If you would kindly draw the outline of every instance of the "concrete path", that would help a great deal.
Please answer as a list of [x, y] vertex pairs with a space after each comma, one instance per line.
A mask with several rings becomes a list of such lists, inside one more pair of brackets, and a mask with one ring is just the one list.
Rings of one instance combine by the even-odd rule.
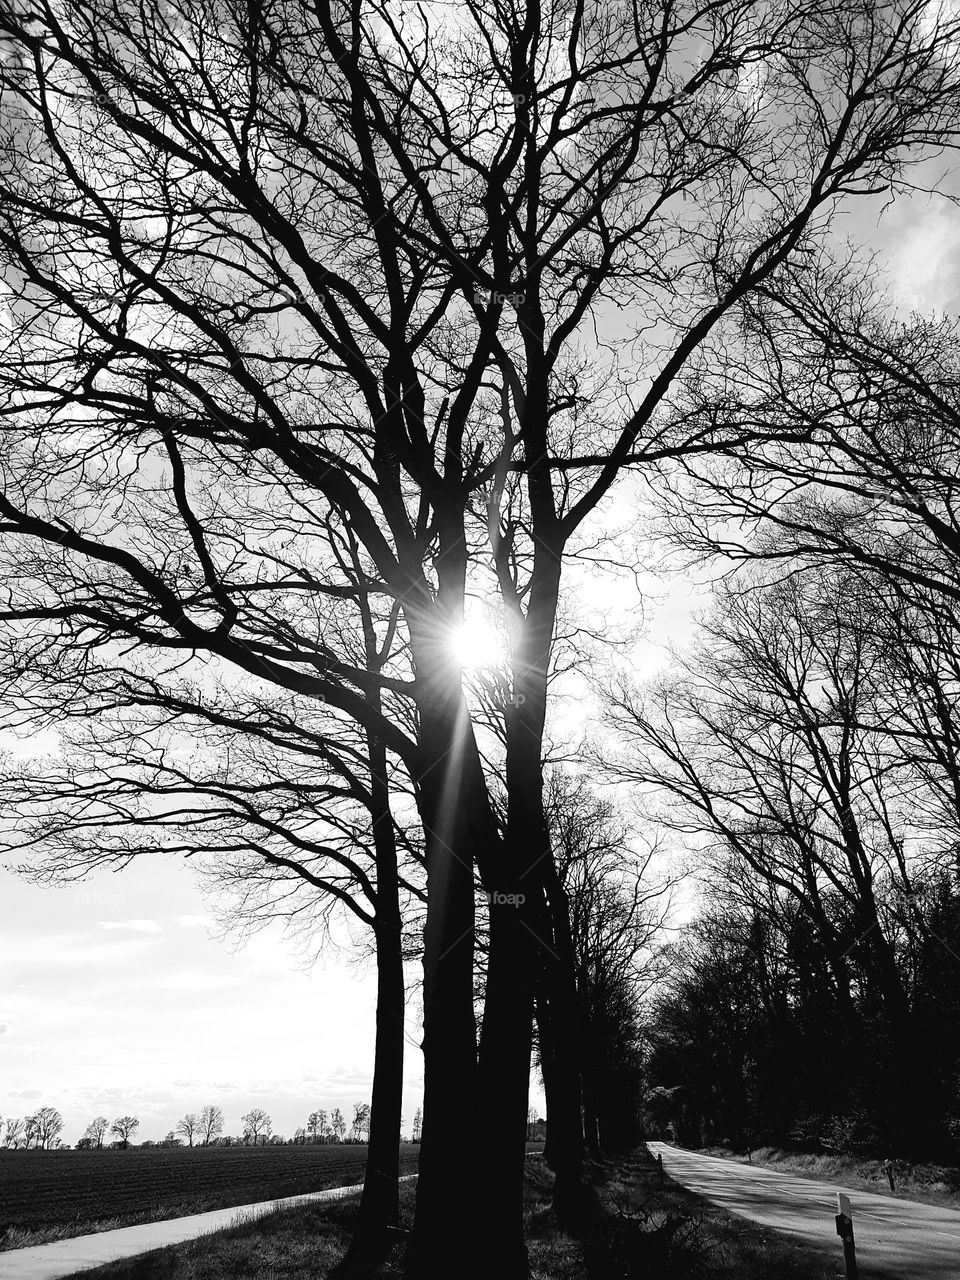
[[[80, 1236], [47, 1244], [0, 1252], [0, 1280], [56, 1280], [113, 1261], [199, 1237], [282, 1208], [311, 1202], [337, 1199], [361, 1192], [361, 1184], [356, 1184], [277, 1200], [231, 1207], [194, 1215]], [[412, 1174], [401, 1177], [400, 1181], [405, 1181], [418, 1175]]]
[[857, 1257], [862, 1279], [931, 1280], [960, 1280], [960, 1212], [883, 1195], [873, 1194], [744, 1164], [732, 1160], [706, 1156], [654, 1142], [647, 1144], [653, 1155], [662, 1154], [665, 1171], [677, 1182], [722, 1208], [836, 1254], [838, 1275], [843, 1275], [842, 1246], [835, 1229], [836, 1193], [844, 1190], [851, 1198]]

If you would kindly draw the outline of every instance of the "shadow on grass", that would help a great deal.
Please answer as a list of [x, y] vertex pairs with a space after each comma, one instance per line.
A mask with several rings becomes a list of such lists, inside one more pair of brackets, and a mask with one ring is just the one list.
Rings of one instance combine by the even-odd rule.
[[[593, 1224], [577, 1239], [561, 1231], [551, 1210], [552, 1174], [539, 1157], [528, 1161], [524, 1211], [531, 1280], [697, 1280], [701, 1277], [733, 1280], [834, 1280], [840, 1272], [835, 1259], [818, 1255], [768, 1231], [707, 1205], [669, 1180], [660, 1192], [655, 1164], [644, 1148], [624, 1160], [592, 1165], [589, 1170], [593, 1208]], [[180, 1245], [77, 1273], [75, 1280], [246, 1280], [324, 1280], [346, 1249], [359, 1201], [353, 1197], [339, 1201], [296, 1206]], [[401, 1187], [401, 1224], [396, 1244], [382, 1272], [383, 1280], [400, 1280], [406, 1232], [412, 1224], [415, 1191], [409, 1182]]]
[[838, 1256], [825, 1250], [821, 1253], [753, 1223], [731, 1215], [700, 1199], [666, 1176], [662, 1191], [654, 1158], [643, 1148], [624, 1160], [594, 1168], [593, 1176], [604, 1215], [584, 1242], [585, 1280], [698, 1280], [701, 1276], [725, 1280], [833, 1280], [843, 1272]]

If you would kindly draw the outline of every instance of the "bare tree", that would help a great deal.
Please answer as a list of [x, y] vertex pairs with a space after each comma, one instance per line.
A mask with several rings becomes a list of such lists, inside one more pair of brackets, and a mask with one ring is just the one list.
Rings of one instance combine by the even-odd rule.
[[[49, 7], [3, 13], [6, 155], [29, 155], [29, 168], [5, 167], [0, 185], [6, 216], [0, 239], [15, 293], [4, 371], [8, 429], [0, 527], [9, 551], [10, 703], [36, 722], [150, 703], [157, 685], [177, 684], [187, 656], [204, 655], [221, 671], [312, 697], [369, 732], [412, 778], [426, 839], [428, 899], [424, 938], [425, 1114], [410, 1280], [448, 1266], [483, 1222], [476, 1269], [523, 1276], [522, 1189], [534, 987], [553, 926], [545, 898], [550, 855], [542, 795], [543, 732], [563, 566], [622, 469], [724, 444], [725, 433], [663, 419], [671, 387], [694, 353], [782, 263], [811, 254], [842, 196], [905, 184], [905, 166], [954, 137], [958, 96], [951, 21], [929, 29], [921, 0], [863, 14], [862, 5], [721, 3], [670, 8], [558, 3], [535, 9], [451, 12], [448, 20], [374, 3], [338, 8], [277, 2], [228, 15], [210, 3], [155, 15], [103, 0], [75, 0], [66, 17]], [[400, 612], [408, 669], [371, 680], [319, 626], [316, 599], [341, 587], [310, 549], [324, 521], [350, 525], [361, 545], [365, 575]], [[466, 593], [492, 584], [500, 597], [512, 653], [502, 724], [508, 802], [501, 832], [450, 636], [463, 624]], [[504, 1120], [503, 1148], [480, 1144], [467, 1191], [448, 1177], [461, 1155], [449, 1118], [470, 1099]], [[473, 1009], [475, 869], [490, 895], [487, 987], [479, 1047]], [[605, 324], [610, 308], [633, 308], [644, 319], [629, 343]], [[371, 687], [406, 701], [409, 714], [399, 725], [366, 696]], [[277, 168], [298, 173], [297, 184], [277, 183]]]
[[[846, 572], [821, 570], [761, 590], [728, 592], [705, 626], [706, 640], [685, 660], [685, 676], [620, 698], [621, 725], [632, 747], [619, 764], [624, 775], [669, 795], [657, 817], [677, 831], [708, 837], [704, 852], [714, 855], [713, 892], [735, 893], [755, 917], [785, 918], [779, 896], [757, 897], [750, 880], [767, 884], [811, 925], [830, 967], [844, 1029], [855, 1034], [864, 1005], [871, 1006], [873, 1021], [887, 1028], [890, 1079], [924, 1098], [923, 1064], [915, 1052], [908, 972], [900, 961], [902, 946], [922, 943], [924, 923], [908, 904], [955, 845], [953, 835], [937, 819], [942, 797], [931, 785], [930, 759], [917, 749], [924, 737], [917, 731], [901, 733], [895, 708], [904, 690], [891, 680], [885, 644], [877, 644], [875, 596], [858, 593], [856, 579]], [[914, 723], [917, 707], [905, 719]]]
[[224, 1124], [224, 1117], [222, 1109], [214, 1104], [207, 1104], [201, 1110], [199, 1117], [199, 1130], [202, 1146], [208, 1146], [215, 1141], [222, 1135]]
[[31, 1146], [38, 1142], [35, 1117], [30, 1115], [24, 1117], [23, 1122], [23, 1141], [24, 1149], [30, 1150]]
[[531, 1106], [528, 1110], [527, 1131], [527, 1141], [532, 1140], [536, 1131], [536, 1127], [540, 1122], [540, 1117], [536, 1107]]
[[313, 1142], [323, 1141], [327, 1128], [327, 1116], [324, 1110], [311, 1112], [307, 1120], [307, 1130]]
[[[555, 769], [549, 779], [546, 804], [558, 880], [552, 891], [561, 899], [568, 924], [576, 1000], [572, 1028], [584, 1140], [592, 1157], [601, 1155], [601, 1134], [608, 1148], [637, 1141], [637, 1110], [635, 1095], [640, 1073], [638, 1009], [661, 968], [658, 952], [675, 879], [657, 865], [658, 843], [645, 844], [639, 836], [629, 834], [625, 818], [588, 784]], [[547, 1092], [547, 1160], [555, 1162], [557, 1138], [554, 1132], [551, 1076], [557, 1070], [549, 1016], [540, 1018], [539, 1059]]]
[[339, 1108], [334, 1108], [331, 1117], [331, 1128], [338, 1142], [342, 1142], [346, 1131], [346, 1123]]
[[58, 1110], [49, 1106], [43, 1106], [25, 1120], [25, 1130], [29, 1135], [35, 1146], [41, 1149], [49, 1149], [55, 1145], [64, 1126], [64, 1122]]
[[133, 1137], [139, 1126], [139, 1119], [134, 1116], [127, 1115], [115, 1119], [110, 1128], [111, 1133], [115, 1134], [119, 1140], [123, 1149], [128, 1148]]
[[[371, 1143], [356, 1237], [371, 1258], [389, 1245], [384, 1229], [397, 1220], [404, 1001], [403, 962], [420, 914], [407, 904], [423, 898], [422, 839], [393, 809], [415, 809], [408, 778], [388, 763], [386, 751], [362, 729], [339, 727], [337, 742], [330, 741], [329, 718], [301, 700], [259, 697], [209, 715], [201, 693], [179, 687], [172, 696], [157, 692], [153, 709], [137, 717], [103, 717], [56, 773], [20, 777], [15, 785], [24, 848], [33, 845], [37, 815], [54, 806], [60, 816], [41, 838], [49, 852], [43, 874], [75, 876], [109, 861], [119, 863], [157, 849], [208, 854], [205, 865], [216, 890], [234, 889], [234, 906], [221, 912], [227, 925], [248, 932], [279, 919], [318, 946], [333, 911], [344, 908], [373, 933], [378, 979]], [[338, 616], [344, 647], [374, 675], [391, 661], [395, 619], [374, 619], [369, 590], [359, 581], [354, 589], [361, 620], [358, 638]], [[186, 768], [178, 747], [189, 735], [206, 747]], [[348, 560], [357, 547], [349, 534], [334, 540], [339, 557]], [[148, 733], [157, 744], [156, 753], [146, 761], [140, 751]], [[172, 717], [177, 729], [172, 737], [162, 731]], [[378, 694], [368, 694], [383, 710], [389, 703]], [[140, 801], [145, 788], [155, 801], [147, 806]]]
[[5, 1129], [3, 1139], [3, 1146], [10, 1149], [16, 1149], [24, 1142], [24, 1125], [22, 1119], [8, 1117], [5, 1123]]
[[252, 1145], [266, 1145], [272, 1129], [272, 1122], [267, 1113], [262, 1108], [253, 1108], [241, 1118], [244, 1140]]
[[362, 1142], [364, 1133], [368, 1132], [370, 1113], [370, 1108], [369, 1104], [354, 1104], [354, 1114], [351, 1128], [353, 1136], [354, 1142]]
[[106, 1117], [100, 1116], [94, 1119], [87, 1127], [84, 1136], [89, 1139], [92, 1145], [98, 1149], [102, 1149], [104, 1139], [110, 1123]]
[[[960, 545], [955, 477], [960, 446], [960, 400], [957, 395], [956, 320], [913, 312], [909, 319], [897, 318], [880, 273], [855, 262], [823, 262], [804, 270], [795, 265], [778, 272], [742, 305], [743, 342], [711, 367], [705, 363], [690, 381], [683, 407], [687, 418], [712, 423], [750, 420], [758, 437], [737, 444], [719, 459], [689, 460], [673, 475], [671, 517], [675, 534], [689, 547], [770, 562], [836, 562], [871, 573], [925, 606], [948, 614], [960, 598]], [[763, 426], [772, 430], [760, 441]]]
[[194, 1140], [194, 1136], [199, 1132], [200, 1124], [198, 1117], [196, 1113], [187, 1113], [182, 1119], [178, 1121], [174, 1131], [181, 1136], [187, 1139], [188, 1145], [192, 1148]]

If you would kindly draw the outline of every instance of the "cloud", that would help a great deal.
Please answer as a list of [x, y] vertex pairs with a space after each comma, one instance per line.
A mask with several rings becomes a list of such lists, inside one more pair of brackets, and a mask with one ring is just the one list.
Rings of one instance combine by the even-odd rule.
[[177, 917], [177, 923], [179, 927], [184, 929], [205, 927], [211, 923], [210, 917], [202, 914], [188, 914]]
[[242, 986], [242, 981], [238, 975], [220, 975], [208, 973], [201, 970], [183, 970], [165, 974], [151, 983], [152, 989], [177, 992], [209, 992], [225, 990]]
[[133, 919], [125, 921], [97, 921], [98, 927], [105, 930], [127, 930], [135, 932], [150, 934], [159, 934], [163, 932], [163, 927], [157, 920], [143, 919]]
[[909, 222], [897, 224], [897, 243], [891, 247], [888, 271], [890, 279], [902, 305], [909, 309], [929, 311], [948, 306], [955, 299], [956, 275], [949, 268], [960, 244], [960, 234], [952, 211], [948, 214], [937, 208], [924, 208], [913, 205], [909, 211], [912, 215]]

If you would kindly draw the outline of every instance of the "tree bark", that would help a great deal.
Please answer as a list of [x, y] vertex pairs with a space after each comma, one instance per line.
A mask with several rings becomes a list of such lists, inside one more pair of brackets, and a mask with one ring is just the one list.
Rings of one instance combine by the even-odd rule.
[[582, 1227], [585, 1208], [583, 1179], [582, 1062], [580, 1047], [581, 1020], [576, 982], [576, 968], [567, 897], [550, 855], [544, 861], [547, 886], [547, 905], [551, 926], [553, 950], [546, 953], [544, 961], [545, 979], [549, 993], [549, 1011], [554, 1052], [553, 1072], [554, 1118], [548, 1122], [551, 1162], [555, 1172], [553, 1209], [562, 1227], [576, 1231]]
[[598, 1160], [602, 1158], [602, 1149], [600, 1135], [599, 1114], [595, 1090], [588, 1073], [584, 1080], [584, 1125], [586, 1149], [591, 1158]]
[[357, 1280], [374, 1275], [379, 1270], [394, 1241], [393, 1229], [399, 1222], [399, 1143], [402, 1113], [404, 998], [404, 983], [396, 860], [394, 856], [386, 882], [378, 876], [378, 919], [376, 927], [377, 995], [375, 1051], [367, 1159], [359, 1213], [352, 1240], [342, 1263], [330, 1274], [338, 1280]]
[[421, 714], [421, 740], [424, 762], [420, 777], [420, 801], [425, 830], [428, 898], [423, 957], [424, 1055], [424, 1103], [414, 1226], [405, 1266], [405, 1280], [429, 1280], [450, 1270], [455, 1258], [457, 1275], [473, 1276], [475, 1259], [472, 1247], [464, 1257], [464, 1242], [476, 1239], [475, 1167], [464, 1152], [464, 1135], [476, 1132], [477, 1076], [477, 1046], [473, 999], [475, 907], [473, 867], [483, 840], [497, 837], [486, 821], [486, 788], [465, 705], [460, 697], [452, 709], [426, 703]]
[[[342, 1280], [362, 1280], [378, 1272], [393, 1242], [391, 1231], [399, 1222], [399, 1142], [402, 1119], [403, 1045], [405, 1002], [398, 853], [391, 804], [386, 743], [367, 730], [366, 743], [370, 769], [370, 811], [375, 852], [376, 882], [374, 925], [377, 972], [376, 1032], [366, 1168], [358, 1218], [347, 1254], [332, 1274]], [[361, 602], [367, 668], [375, 672], [380, 661], [377, 636], [366, 597]], [[377, 712], [382, 710], [379, 691], [371, 690], [367, 697]]]
[[514, 879], [492, 893], [489, 914], [490, 947], [479, 1055], [481, 1117], [496, 1125], [498, 1140], [482, 1144], [480, 1158], [482, 1163], [480, 1241], [483, 1274], [502, 1280], [524, 1280], [528, 1274], [528, 1262], [523, 1233], [523, 1198], [535, 979], [537, 965], [536, 942], [530, 923], [537, 915], [524, 904], [497, 899], [525, 896]]
[[[495, 1152], [490, 1144], [483, 1147], [482, 1220], [491, 1226], [482, 1239], [484, 1274], [502, 1280], [526, 1280], [528, 1261], [523, 1239], [523, 1188], [535, 987], [545, 956], [554, 953], [551, 923], [544, 890], [545, 865], [552, 857], [543, 799], [542, 745], [546, 711], [547, 680], [560, 577], [560, 555], [546, 537], [539, 539], [528, 609], [513, 653], [514, 701], [506, 720], [507, 830], [500, 855], [487, 861], [490, 938], [487, 982], [479, 1054], [479, 1087], [484, 1116], [496, 1117], [502, 1138]], [[530, 483], [536, 491], [536, 508], [551, 507], [548, 475]]]

